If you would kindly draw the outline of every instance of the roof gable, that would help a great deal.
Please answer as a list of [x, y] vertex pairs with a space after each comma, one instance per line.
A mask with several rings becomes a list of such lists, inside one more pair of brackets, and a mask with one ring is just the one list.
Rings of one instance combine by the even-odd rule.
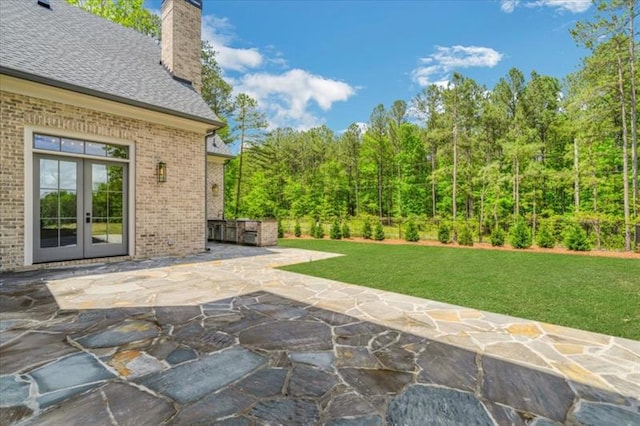
[[38, 5], [36, 0], [0, 0], [0, 72], [6, 74], [145, 108], [163, 112], [206, 123], [219, 128], [223, 124], [193, 88], [174, 79], [160, 63], [160, 48], [155, 40], [132, 29], [126, 28], [68, 4], [62, 0], [50, 0], [50, 9]]
[[207, 154], [225, 157], [232, 158], [236, 157], [231, 153], [228, 147], [220, 137], [220, 136], [215, 133], [207, 136], [206, 139], [206, 146]]

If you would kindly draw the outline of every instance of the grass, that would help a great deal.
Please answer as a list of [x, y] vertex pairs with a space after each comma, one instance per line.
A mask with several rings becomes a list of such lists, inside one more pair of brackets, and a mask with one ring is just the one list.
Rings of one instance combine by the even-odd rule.
[[279, 246], [340, 253], [346, 256], [326, 260], [282, 267], [286, 270], [483, 310], [633, 339], [640, 340], [640, 261], [633, 259], [623, 259], [554, 254], [404, 245], [390, 245], [320, 240], [291, 240], [279, 240]]

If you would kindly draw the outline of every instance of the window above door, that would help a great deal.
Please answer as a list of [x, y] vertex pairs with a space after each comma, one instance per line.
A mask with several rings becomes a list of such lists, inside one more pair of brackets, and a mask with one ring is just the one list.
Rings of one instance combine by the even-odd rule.
[[33, 139], [33, 149], [68, 153], [71, 154], [80, 154], [98, 157], [125, 159], [129, 159], [129, 147], [120, 145], [83, 140], [78, 139], [61, 137], [35, 133]]

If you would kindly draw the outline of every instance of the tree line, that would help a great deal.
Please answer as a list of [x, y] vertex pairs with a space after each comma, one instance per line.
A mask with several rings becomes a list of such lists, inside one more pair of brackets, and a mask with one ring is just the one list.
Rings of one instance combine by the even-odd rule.
[[[578, 43], [591, 51], [577, 71], [562, 80], [513, 68], [490, 89], [457, 72], [446, 87], [431, 85], [411, 99], [373, 107], [367, 124], [355, 123], [339, 134], [324, 126], [302, 131], [282, 127], [265, 133], [266, 121], [256, 101], [245, 94], [233, 95], [233, 88], [226, 81], [215, 59], [215, 48], [204, 41], [202, 51], [202, 96], [217, 115], [232, 124], [219, 132], [226, 142], [240, 144], [240, 155], [226, 166], [226, 217], [271, 217], [328, 221], [374, 216], [389, 224], [412, 218], [433, 224], [450, 221], [455, 231], [458, 222], [472, 223], [478, 238], [499, 229], [507, 230], [514, 222], [524, 220], [535, 234], [543, 221], [560, 228], [567, 223], [580, 225], [593, 234], [597, 245], [632, 249], [633, 225], [640, 225], [640, 198], [638, 189], [636, 35], [635, 21], [638, 15], [634, 0], [594, 0], [597, 10], [594, 20], [578, 22], [570, 33]], [[66, 0], [154, 37], [160, 36], [158, 19], [147, 12], [140, 0], [116, 0], [106, 3], [99, 0]], [[135, 14], [139, 19], [124, 19]]]
[[631, 250], [634, 224], [640, 224], [640, 200], [638, 189], [636, 70], [634, 19], [638, 16], [633, 0], [600, 2], [595, 22], [579, 22], [571, 33], [578, 43], [590, 49], [579, 70], [562, 81], [532, 71], [528, 76], [514, 67], [490, 89], [457, 72], [446, 87], [430, 85], [409, 101], [397, 100], [391, 106], [377, 105], [372, 111], [366, 126], [354, 123], [341, 135], [324, 126], [303, 131], [280, 127], [244, 149], [242, 155], [227, 167], [227, 188], [237, 188], [240, 161], [244, 167], [240, 197], [227, 198], [228, 213], [232, 216], [299, 218], [307, 217], [322, 221], [370, 214], [388, 222], [420, 217], [431, 221], [472, 222], [480, 237], [498, 227], [505, 229], [517, 218], [523, 217], [535, 232], [545, 220], [578, 223], [600, 238], [602, 232], [614, 240], [607, 244]]

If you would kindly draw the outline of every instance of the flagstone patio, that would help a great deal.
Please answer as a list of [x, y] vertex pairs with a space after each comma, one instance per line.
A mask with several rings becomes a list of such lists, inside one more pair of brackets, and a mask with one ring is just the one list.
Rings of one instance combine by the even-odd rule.
[[407, 424], [589, 424], [640, 425], [640, 342], [510, 317], [278, 270], [276, 266], [330, 258], [333, 254], [291, 249], [266, 249], [213, 244], [209, 253], [177, 259], [168, 258], [1, 275], [0, 281], [0, 424], [316, 424], [344, 425]]

